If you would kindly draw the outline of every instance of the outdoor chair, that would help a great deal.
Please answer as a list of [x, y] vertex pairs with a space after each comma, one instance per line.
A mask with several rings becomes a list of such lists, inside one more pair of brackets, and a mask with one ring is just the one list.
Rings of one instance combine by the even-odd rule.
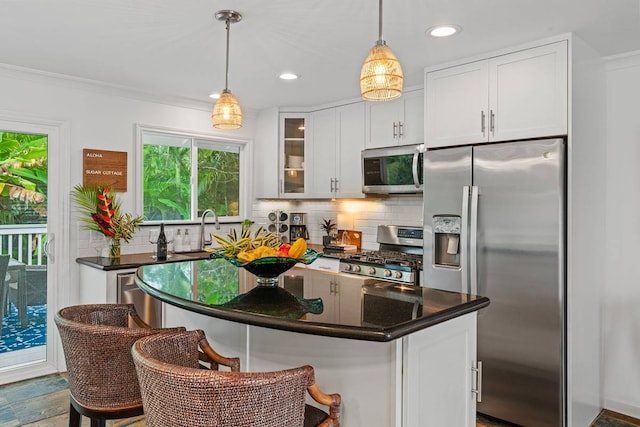
[[47, 265], [27, 265], [25, 271], [25, 283], [20, 286], [18, 283], [11, 283], [9, 286], [8, 302], [14, 304], [17, 309], [22, 329], [26, 327], [28, 323], [27, 312], [27, 307], [30, 306], [42, 305], [47, 303]]
[[[314, 369], [309, 366], [271, 372], [249, 373], [217, 370], [218, 366], [214, 364], [213, 370], [199, 368], [198, 345], [207, 353], [208, 344], [203, 330], [149, 336], [138, 340], [132, 348], [133, 359], [137, 370], [145, 412], [145, 422], [148, 427], [192, 427], [207, 426], [230, 427], [301, 427], [313, 426], [332, 427], [339, 426], [340, 394], [327, 395], [320, 391], [314, 380]], [[319, 403], [330, 408], [329, 415], [320, 409], [304, 404], [307, 391]]]
[[[54, 319], [60, 334], [67, 367], [70, 396], [69, 427], [79, 427], [81, 415], [91, 418], [91, 427], [104, 427], [107, 419], [127, 418], [143, 414], [142, 400], [134, 364], [131, 355], [131, 348], [136, 339], [158, 333], [184, 331], [185, 327], [173, 328], [150, 328], [137, 314], [132, 304], [97, 304], [95, 305], [79, 305], [63, 308], [57, 312]], [[135, 327], [129, 327], [130, 318]]]

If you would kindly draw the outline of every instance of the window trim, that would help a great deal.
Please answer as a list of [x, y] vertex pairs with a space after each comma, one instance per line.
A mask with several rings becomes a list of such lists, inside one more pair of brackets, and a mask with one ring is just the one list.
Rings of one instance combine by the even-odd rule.
[[[220, 217], [220, 223], [238, 223], [248, 216], [250, 209], [250, 201], [251, 163], [252, 140], [247, 139], [223, 137], [215, 134], [203, 133], [166, 127], [135, 124], [136, 146], [134, 162], [136, 166], [135, 179], [135, 210], [140, 213], [144, 212], [143, 203], [143, 133], [156, 133], [188, 138], [194, 140], [209, 140], [215, 143], [237, 144], [239, 148], [240, 160], [239, 176], [240, 180], [240, 193], [239, 197], [240, 203], [239, 215]], [[195, 216], [196, 212], [191, 212], [193, 218], [188, 220], [144, 221], [143, 225], [154, 225], [163, 222], [167, 224], [195, 224], [200, 222], [200, 218]], [[197, 187], [197, 177], [192, 177], [191, 183], [192, 195]]]

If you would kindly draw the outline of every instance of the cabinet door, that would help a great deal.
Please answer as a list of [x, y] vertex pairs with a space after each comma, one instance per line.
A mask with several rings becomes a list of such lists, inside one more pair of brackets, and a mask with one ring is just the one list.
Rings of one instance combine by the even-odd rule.
[[[412, 426], [449, 426], [476, 427], [476, 396], [472, 391], [477, 385], [476, 376], [472, 369], [477, 366], [476, 345], [476, 311], [426, 329], [414, 333], [403, 339], [403, 381], [406, 394], [404, 421], [403, 425]], [[437, 388], [436, 384], [443, 385]]]
[[404, 101], [403, 117], [400, 122], [399, 137], [399, 143], [403, 145], [416, 144], [420, 144], [424, 142], [424, 90], [418, 90], [416, 91], [407, 92], [400, 98]]
[[336, 322], [339, 311], [338, 286], [338, 276], [331, 274], [313, 274], [305, 276], [304, 289], [304, 297], [309, 299], [316, 298], [321, 298], [323, 302], [323, 313], [313, 315], [313, 320], [323, 322]]
[[398, 145], [398, 124], [403, 116], [404, 102], [402, 97], [392, 101], [378, 102], [366, 102], [366, 109], [367, 110], [366, 117], [367, 121], [366, 126], [366, 148], [375, 148]]
[[427, 73], [425, 81], [425, 97], [426, 101], [425, 124], [425, 142], [427, 147], [439, 147], [470, 144], [487, 141], [488, 73], [488, 61], [479, 61], [450, 68]]
[[563, 41], [494, 58], [489, 61], [489, 106], [490, 112], [495, 114], [494, 122], [490, 133], [490, 141], [500, 141], [567, 134], [567, 105], [568, 99], [567, 42]]
[[255, 198], [277, 198], [279, 195], [279, 181], [280, 177], [278, 155], [278, 132], [279, 114], [277, 108], [273, 108], [259, 112], [257, 119], [255, 137], [253, 148], [253, 177], [254, 185], [253, 189]]
[[329, 198], [333, 197], [334, 182], [336, 175], [336, 161], [337, 155], [336, 147], [337, 143], [336, 124], [336, 112], [334, 108], [324, 109], [310, 113], [310, 123], [311, 127], [310, 140], [310, 162], [309, 177], [310, 187], [307, 193], [307, 197]]
[[280, 116], [281, 153], [279, 165], [281, 165], [280, 174], [280, 198], [297, 198], [304, 197], [307, 190], [308, 174], [305, 174], [305, 157], [308, 151], [306, 135], [306, 129], [309, 119], [308, 114], [281, 113]]
[[362, 190], [361, 152], [365, 147], [365, 107], [364, 102], [361, 102], [343, 106], [336, 108], [336, 116], [338, 127], [338, 154], [336, 160], [338, 168], [336, 176], [337, 180], [336, 184], [337, 190], [335, 193], [336, 197], [360, 198], [364, 197]]

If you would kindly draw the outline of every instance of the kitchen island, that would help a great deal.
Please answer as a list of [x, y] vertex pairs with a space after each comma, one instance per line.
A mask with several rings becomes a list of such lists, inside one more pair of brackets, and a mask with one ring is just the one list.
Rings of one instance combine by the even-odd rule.
[[222, 354], [241, 357], [243, 371], [265, 371], [309, 364], [316, 369], [316, 381], [324, 391], [341, 393], [343, 399], [342, 426], [475, 426], [476, 350], [476, 312], [490, 303], [485, 297], [408, 286], [356, 276], [322, 272], [297, 267], [280, 276], [280, 287], [276, 289], [257, 289], [256, 277], [221, 260], [193, 261], [141, 266], [136, 273], [136, 282], [141, 289], [164, 302], [164, 326], [183, 325], [190, 329], [204, 329], [215, 348]]

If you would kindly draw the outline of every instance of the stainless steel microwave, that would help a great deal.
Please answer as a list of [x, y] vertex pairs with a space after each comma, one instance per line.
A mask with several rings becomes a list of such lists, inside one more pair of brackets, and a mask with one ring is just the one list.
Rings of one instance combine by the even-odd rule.
[[407, 194], [423, 192], [423, 162], [424, 144], [415, 145], [397, 146], [362, 150], [363, 193], [389, 194]]

